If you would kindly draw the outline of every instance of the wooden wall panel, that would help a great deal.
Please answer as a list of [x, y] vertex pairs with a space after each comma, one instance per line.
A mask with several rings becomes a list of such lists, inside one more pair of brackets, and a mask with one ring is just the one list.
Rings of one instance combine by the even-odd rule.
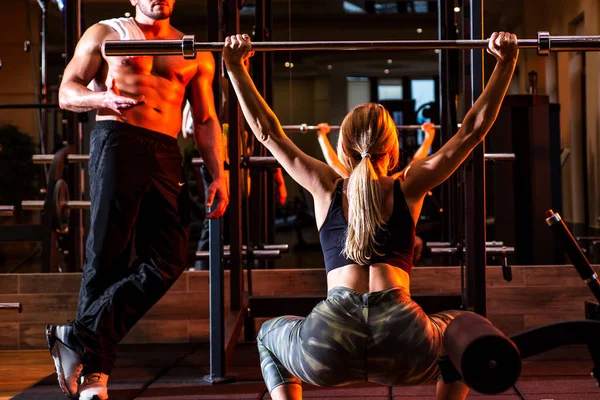
[[[509, 335], [538, 326], [570, 319], [584, 318], [583, 301], [592, 298], [586, 285], [581, 280], [572, 266], [562, 266], [514, 266], [512, 270], [513, 280], [509, 282], [503, 280], [501, 268], [496, 266], [488, 267], [488, 318], [500, 329]], [[28, 274], [0, 276], [0, 302], [22, 302], [24, 312], [0, 311], [0, 349], [42, 349], [46, 347], [44, 332], [46, 323], [63, 323], [75, 317], [81, 274]], [[124, 339], [123, 343], [163, 343], [206, 342], [209, 337], [209, 271], [189, 271], [184, 274], [161, 300], [148, 312]], [[285, 269], [281, 270], [254, 270], [251, 275], [254, 295], [326, 295], [326, 275], [323, 269]], [[460, 293], [460, 269], [456, 267], [416, 267], [412, 275], [412, 294]], [[225, 271], [225, 314], [229, 316], [229, 271]], [[264, 319], [256, 319], [255, 324], [257, 333]]]

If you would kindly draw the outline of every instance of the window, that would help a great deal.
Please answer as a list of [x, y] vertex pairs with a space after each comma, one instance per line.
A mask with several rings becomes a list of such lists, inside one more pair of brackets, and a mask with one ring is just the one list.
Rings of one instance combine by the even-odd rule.
[[365, 10], [359, 6], [350, 1], [344, 1], [343, 4], [344, 11], [347, 13], [365, 13]]
[[415, 101], [415, 111], [422, 105], [431, 102], [435, 101], [435, 84], [433, 79], [420, 79], [416, 80], [411, 80], [411, 87], [412, 97]]
[[378, 82], [378, 101], [391, 100], [401, 100], [403, 97], [403, 93], [402, 80], [398, 79], [380, 79]]
[[370, 83], [368, 78], [364, 77], [347, 77], [347, 107], [348, 111], [352, 109], [357, 105], [366, 103], [370, 102], [371, 97], [370, 94]]

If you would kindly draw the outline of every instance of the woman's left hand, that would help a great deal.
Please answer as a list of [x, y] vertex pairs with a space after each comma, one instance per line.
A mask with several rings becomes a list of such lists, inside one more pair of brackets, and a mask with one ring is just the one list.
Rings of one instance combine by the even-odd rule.
[[225, 63], [229, 66], [238, 64], [244, 66], [244, 62], [254, 55], [254, 51], [253, 51], [250, 37], [246, 34], [236, 34], [238, 35], [233, 35], [226, 38], [223, 50], [223, 56]]

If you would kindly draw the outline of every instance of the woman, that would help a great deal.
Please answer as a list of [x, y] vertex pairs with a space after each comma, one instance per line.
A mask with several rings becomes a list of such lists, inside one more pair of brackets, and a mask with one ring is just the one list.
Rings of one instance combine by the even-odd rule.
[[[226, 38], [223, 54], [230, 78], [247, 121], [259, 141], [267, 147], [292, 178], [312, 194], [327, 272], [328, 295], [326, 300], [318, 304], [307, 318], [283, 316], [264, 323], [257, 337], [263, 376], [273, 399], [296, 399], [302, 396], [301, 381], [321, 386], [342, 385], [366, 380], [387, 385], [420, 384], [439, 375], [437, 360], [443, 351], [442, 339], [446, 326], [460, 313], [451, 311], [428, 316], [410, 298], [410, 274], [416, 222], [426, 193], [449, 177], [483, 139], [494, 122], [513, 74], [518, 54], [517, 40], [513, 34], [493, 33], [487, 51], [496, 58], [497, 64], [485, 90], [466, 116], [459, 131], [436, 153], [411, 165], [402, 178], [387, 177], [387, 172], [398, 163], [399, 149], [394, 121], [382, 106], [375, 104], [357, 106], [344, 118], [338, 143], [338, 159], [350, 173], [349, 179], [343, 179], [330, 166], [303, 153], [283, 132], [278, 120], [258, 92], [242, 63], [253, 54], [248, 35], [238, 35]], [[461, 381], [446, 385], [438, 379], [437, 399], [465, 399], [468, 389]]]

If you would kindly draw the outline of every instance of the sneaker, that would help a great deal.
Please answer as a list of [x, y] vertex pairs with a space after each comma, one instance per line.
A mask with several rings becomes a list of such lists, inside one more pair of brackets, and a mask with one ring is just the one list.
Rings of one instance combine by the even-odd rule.
[[46, 325], [46, 337], [49, 349], [54, 361], [59, 385], [63, 391], [68, 397], [72, 398], [76, 397], [78, 389], [78, 383], [83, 367], [80, 355], [75, 349], [70, 342], [69, 337], [72, 333], [72, 327], [68, 325], [61, 326], [51, 325]]
[[108, 400], [107, 383], [109, 376], [103, 373], [91, 373], [81, 378], [81, 385], [79, 388], [79, 400]]

